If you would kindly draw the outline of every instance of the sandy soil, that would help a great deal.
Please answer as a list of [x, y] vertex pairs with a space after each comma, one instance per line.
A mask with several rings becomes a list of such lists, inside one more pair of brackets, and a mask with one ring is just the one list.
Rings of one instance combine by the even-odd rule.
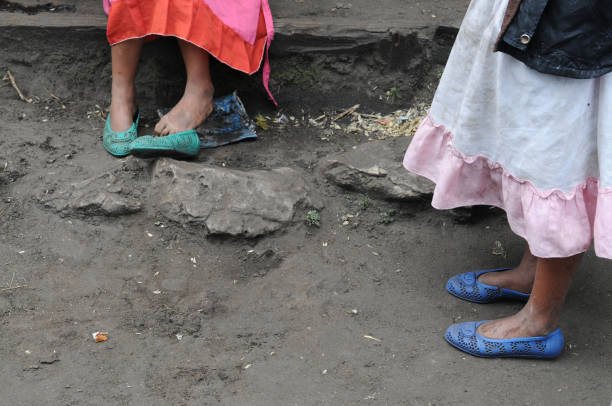
[[[318, 189], [324, 202], [320, 229], [306, 226], [300, 217], [283, 231], [258, 239], [205, 238], [201, 229], [180, 226], [147, 213], [118, 217], [61, 216], [40, 204], [40, 199], [56, 184], [78, 182], [116, 166], [118, 161], [104, 152], [101, 143], [104, 109], [108, 102], [110, 67], [103, 32], [94, 30], [0, 29], [0, 78], [9, 68], [31, 104], [20, 100], [12, 86], [0, 81], [0, 357], [0, 405], [492, 405], [607, 405], [612, 399], [612, 320], [609, 263], [588, 253], [571, 290], [562, 322], [568, 345], [564, 354], [554, 362], [523, 360], [482, 360], [463, 355], [443, 342], [443, 332], [451, 322], [494, 318], [519, 310], [519, 304], [474, 305], [456, 300], [444, 291], [445, 280], [455, 272], [514, 264], [521, 256], [522, 242], [509, 231], [503, 213], [485, 208], [462, 217], [430, 209], [428, 201], [392, 202], [336, 188], [326, 182], [316, 168], [320, 158], [367, 141], [360, 136], [306, 126], [261, 131], [258, 141], [202, 152], [195, 162], [244, 169], [290, 166], [301, 171]], [[307, 118], [362, 102], [364, 112], [389, 111], [431, 98], [441, 67], [429, 51], [438, 45], [407, 41], [419, 63], [400, 60], [398, 67], [390, 64], [385, 43], [353, 55], [284, 55], [276, 60], [275, 88], [284, 114]], [[139, 94], [146, 126], [153, 127], [155, 106], [171, 103], [180, 92], [182, 74], [174, 46], [161, 41], [147, 46], [139, 79]], [[233, 75], [216, 66], [218, 92], [241, 88], [251, 114], [277, 114], [265, 100], [256, 79]], [[396, 82], [400, 98], [392, 101], [381, 96]], [[109, 341], [94, 344], [90, 333], [108, 331]], [[359, 220], [344, 226], [342, 216], [359, 213]], [[392, 222], [382, 220], [388, 210], [395, 210]], [[504, 248], [504, 254], [492, 248], [498, 240]]]

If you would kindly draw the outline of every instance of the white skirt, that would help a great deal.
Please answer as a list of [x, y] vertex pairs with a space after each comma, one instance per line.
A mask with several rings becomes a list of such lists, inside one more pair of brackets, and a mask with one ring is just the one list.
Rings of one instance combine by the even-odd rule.
[[437, 182], [432, 205], [440, 209], [479, 204], [498, 206], [506, 211], [512, 231], [527, 240], [533, 254], [539, 257], [567, 257], [587, 250], [594, 239], [596, 255], [612, 259], [612, 73], [596, 79], [573, 79], [539, 73], [506, 54], [493, 52], [508, 0], [472, 0], [447, 64], [428, 116], [420, 126], [404, 158], [404, 167]]

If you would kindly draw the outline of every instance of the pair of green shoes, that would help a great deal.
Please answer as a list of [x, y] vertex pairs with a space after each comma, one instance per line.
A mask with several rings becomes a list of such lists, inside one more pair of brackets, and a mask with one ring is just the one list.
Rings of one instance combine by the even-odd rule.
[[195, 130], [191, 130], [172, 134], [161, 137], [146, 136], [138, 137], [139, 109], [137, 109], [132, 125], [127, 131], [121, 132], [116, 132], [112, 130], [110, 122], [110, 114], [108, 115], [103, 135], [103, 145], [106, 151], [112, 155], [118, 157], [124, 157], [130, 154], [142, 156], [169, 155], [174, 155], [192, 157], [197, 155], [200, 149], [200, 141], [198, 135]]

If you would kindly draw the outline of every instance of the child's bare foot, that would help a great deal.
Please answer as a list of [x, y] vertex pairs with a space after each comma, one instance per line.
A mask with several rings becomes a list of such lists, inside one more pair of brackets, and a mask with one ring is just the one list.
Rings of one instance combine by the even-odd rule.
[[116, 132], [123, 132], [129, 130], [133, 123], [135, 113], [136, 113], [137, 106], [136, 101], [123, 99], [124, 100], [117, 100], [113, 99], [110, 108], [110, 119], [111, 129]]
[[[561, 310], [573, 276], [583, 255], [579, 254], [568, 258], [551, 258], [547, 259], [539, 258], [537, 266], [537, 270], [532, 288], [532, 293], [526, 305], [516, 315], [482, 324], [477, 331], [486, 338], [500, 339], [543, 336], [553, 332], [557, 327]], [[531, 255], [528, 250], [523, 259], [529, 259]]]
[[111, 48], [112, 60], [112, 78], [110, 120], [111, 129], [115, 132], [123, 132], [129, 130], [132, 125], [137, 106], [135, 99], [135, 86], [134, 81], [143, 40], [139, 39], [134, 39], [122, 42], [116, 45]]
[[506, 271], [492, 272], [481, 275], [478, 280], [483, 283], [492, 286], [515, 290], [522, 293], [530, 293], [531, 291], [535, 276], [537, 265], [537, 258], [531, 254], [528, 248], [527, 248], [520, 265], [513, 269]]
[[496, 339], [522, 338], [543, 336], [551, 333], [557, 328], [556, 325], [550, 325], [546, 317], [539, 318], [532, 316], [528, 316], [524, 310], [512, 316], [492, 321], [481, 325], [478, 329], [478, 333], [487, 338]]
[[525, 269], [518, 267], [510, 270], [497, 272], [492, 272], [481, 275], [478, 279], [481, 282], [488, 285], [517, 291], [523, 293], [529, 294], [532, 287], [535, 274], [535, 267], [532, 269]]
[[113, 79], [111, 95], [110, 118], [111, 129], [115, 132], [123, 132], [129, 130], [133, 123], [134, 115], [136, 113], [137, 105], [135, 98], [135, 89], [133, 80], [127, 79], [127, 80], [119, 76]]
[[191, 130], [200, 126], [213, 111], [213, 100], [214, 88], [211, 82], [207, 84], [198, 86], [188, 85], [182, 98], [172, 110], [163, 117], [159, 121], [155, 128], [155, 134], [159, 136], [164, 136], [169, 134]]

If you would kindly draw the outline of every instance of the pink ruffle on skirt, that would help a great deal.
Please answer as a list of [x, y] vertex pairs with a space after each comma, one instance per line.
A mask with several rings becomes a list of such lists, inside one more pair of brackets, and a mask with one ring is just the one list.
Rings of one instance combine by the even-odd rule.
[[567, 257], [586, 251], [594, 238], [596, 255], [612, 260], [612, 188], [601, 188], [597, 179], [591, 178], [567, 193], [556, 190], [538, 190], [531, 182], [517, 178], [496, 163], [483, 156], [467, 156], [454, 147], [452, 134], [443, 125], [436, 125], [429, 116], [422, 123], [405, 155], [404, 166], [411, 171], [428, 178], [436, 183], [432, 204], [436, 209], [449, 209], [462, 206], [479, 205], [491, 205], [505, 210], [512, 230], [527, 241], [533, 254], [544, 258]]

